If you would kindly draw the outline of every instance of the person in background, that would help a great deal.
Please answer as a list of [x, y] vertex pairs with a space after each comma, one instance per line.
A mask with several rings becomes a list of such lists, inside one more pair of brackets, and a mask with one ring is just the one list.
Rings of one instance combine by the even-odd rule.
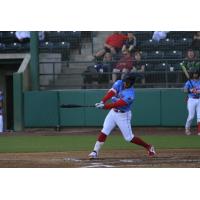
[[95, 58], [98, 59], [102, 59], [105, 53], [108, 52], [112, 54], [112, 56], [115, 55], [120, 52], [124, 42], [127, 38], [127, 36], [118, 31], [115, 31], [115, 32], [107, 37], [104, 44], [104, 48], [96, 53]]
[[0, 92], [0, 133], [4, 132], [3, 131], [3, 94], [1, 90]]
[[133, 64], [133, 59], [131, 53], [127, 50], [125, 50], [125, 52], [124, 50], [121, 58], [117, 63], [113, 70], [112, 77], [112, 82], [114, 83], [118, 78], [118, 74], [121, 73], [121, 77], [118, 79], [123, 79], [123, 78], [125, 75], [126, 74], [132, 70]]
[[[140, 74], [144, 74], [145, 70], [145, 65], [142, 63], [141, 58], [141, 54], [138, 50], [136, 53], [135, 51], [133, 65], [133, 69], [130, 71], [135, 72], [139, 72]], [[145, 80], [144, 76], [141, 80], [141, 83], [144, 84], [145, 84]]]
[[191, 130], [190, 130], [192, 122], [196, 112], [197, 118], [197, 135], [199, 135], [200, 137], [200, 82], [199, 77], [200, 73], [199, 69], [195, 67], [196, 68], [194, 68], [190, 70], [191, 76], [191, 80], [186, 82], [184, 86], [184, 92], [188, 94], [187, 107], [188, 111], [188, 115], [187, 120], [185, 126], [185, 134], [187, 135], [191, 135]]
[[200, 51], [200, 31], [198, 31], [194, 34], [192, 44], [191, 43], [191, 48], [195, 50], [196, 52], [197, 50], [199, 55]]
[[161, 40], [166, 38], [167, 37], [167, 33], [170, 31], [156, 31], [153, 33], [152, 40], [153, 40], [157, 42], [159, 42]]
[[134, 49], [136, 46], [136, 38], [134, 34], [132, 33], [134, 32], [128, 32], [127, 35], [128, 38], [124, 41], [124, 43], [122, 47], [122, 52], [126, 51], [127, 50], [132, 53], [133, 53]]
[[[18, 42], [22, 43], [26, 43], [30, 41], [30, 31], [16, 31], [15, 34], [16, 37]], [[45, 38], [45, 36], [44, 31], [40, 31], [39, 33], [38, 31], [38, 37], [40, 41], [44, 40]]]
[[186, 69], [190, 71], [192, 69], [196, 67], [197, 68], [199, 68], [200, 66], [200, 61], [197, 60], [198, 57], [197, 56], [193, 49], [188, 49], [186, 53], [186, 56], [184, 60], [181, 64], [183, 64], [186, 68]]

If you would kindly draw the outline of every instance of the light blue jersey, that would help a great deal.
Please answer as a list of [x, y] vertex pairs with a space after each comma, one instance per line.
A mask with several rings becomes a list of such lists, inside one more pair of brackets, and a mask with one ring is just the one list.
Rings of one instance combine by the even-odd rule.
[[[191, 86], [191, 83], [188, 81], [186, 82], [184, 86], [184, 89], [188, 89], [188, 90], [193, 88], [194, 87], [197, 91], [200, 91], [200, 81], [198, 80], [191, 80], [192, 84]], [[188, 93], [188, 97], [191, 98], [195, 98], [200, 97], [200, 94]], [[192, 86], [193, 84], [193, 87]]]
[[119, 100], [120, 99], [121, 99], [127, 103], [127, 105], [125, 106], [115, 108], [122, 111], [125, 111], [126, 112], [131, 110], [131, 106], [135, 98], [135, 92], [133, 87], [128, 88], [124, 88], [124, 82], [121, 80], [119, 80], [115, 82], [112, 87], [117, 92], [115, 97], [112, 98], [112, 102], [115, 102]]
[[[0, 94], [0, 101], [2, 104], [3, 100], [3, 96], [1, 92]], [[3, 113], [1, 106], [0, 108], [0, 115], [2, 115], [2, 111]]]

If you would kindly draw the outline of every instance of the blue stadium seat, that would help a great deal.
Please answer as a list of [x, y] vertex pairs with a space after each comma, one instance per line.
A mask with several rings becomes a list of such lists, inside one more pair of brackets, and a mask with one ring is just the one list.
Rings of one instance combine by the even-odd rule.
[[195, 32], [193, 31], [170, 31], [167, 35], [168, 38], [178, 39], [183, 38], [193, 38], [193, 36]]
[[147, 58], [147, 52], [140, 51], [142, 52], [140, 52], [141, 54], [141, 59], [144, 60]]
[[53, 43], [48, 41], [44, 42], [41, 42], [40, 45], [41, 48], [52, 48], [53, 47]]
[[2, 31], [1, 34], [1, 38], [0, 42], [5, 43], [7, 44], [16, 42], [15, 32], [13, 31]]
[[165, 51], [164, 58], [169, 59], [181, 59], [182, 57], [182, 52], [180, 51], [175, 50], [171, 50], [166, 52]]
[[174, 39], [166, 38], [167, 39], [160, 40], [160, 42], [158, 44], [158, 49], [161, 50], [169, 50], [173, 48], [174, 48]]
[[5, 44], [5, 48], [8, 50], [9, 49], [17, 49], [21, 48], [21, 44], [19, 43], [17, 43], [13, 42], [15, 43]]
[[147, 55], [147, 59], [162, 59], [164, 55], [164, 52], [160, 51], [152, 51], [154, 52], [149, 52]]
[[185, 38], [180, 38], [176, 40], [175, 41], [175, 48], [178, 50], [183, 50], [187, 49], [191, 46], [192, 40], [191, 38], [187, 38], [183, 37]]
[[171, 66], [171, 64], [166, 63], [162, 62], [164, 63], [155, 64], [154, 66], [154, 70], [157, 71], [169, 71]]
[[148, 72], [154, 71], [154, 67], [155, 65], [150, 63], [146, 63], [145, 66], [145, 71]]
[[137, 41], [141, 41], [148, 40], [152, 39], [153, 31], [133, 31], [133, 32], [136, 37]]
[[0, 50], [3, 50], [5, 48], [5, 44], [4, 43], [0, 43]]
[[146, 51], [151, 50], [151, 51], [156, 49], [157, 47], [157, 42], [156, 42], [151, 39], [147, 39], [149, 40], [142, 41], [140, 45], [141, 49]]

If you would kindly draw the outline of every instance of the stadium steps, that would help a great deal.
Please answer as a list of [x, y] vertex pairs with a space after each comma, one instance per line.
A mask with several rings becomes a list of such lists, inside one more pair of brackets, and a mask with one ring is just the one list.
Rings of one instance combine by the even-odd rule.
[[62, 73], [59, 75], [57, 77], [54, 83], [53, 80], [50, 85], [52, 85], [54, 89], [58, 88], [65, 89], [80, 89], [83, 84], [83, 78], [81, 74], [86, 69], [82, 68], [77, 68], [63, 67], [62, 69]]
[[[88, 65], [94, 65], [93, 60], [94, 58], [92, 54], [92, 47], [91, 42], [87, 40], [82, 40], [82, 46], [81, 53], [80, 55], [78, 50], [71, 50], [70, 55], [70, 61], [68, 65], [64, 64], [62, 66], [62, 72], [61, 74], [57, 76], [56, 80], [50, 85], [54, 85], [54, 89], [58, 88], [65, 89], [72, 89], [81, 88], [83, 85], [83, 78], [81, 74], [85, 71]], [[112, 34], [112, 32], [108, 31], [102, 31], [97, 33], [93, 39], [94, 51], [94, 53], [103, 48], [103, 46], [105, 39], [108, 35]]]

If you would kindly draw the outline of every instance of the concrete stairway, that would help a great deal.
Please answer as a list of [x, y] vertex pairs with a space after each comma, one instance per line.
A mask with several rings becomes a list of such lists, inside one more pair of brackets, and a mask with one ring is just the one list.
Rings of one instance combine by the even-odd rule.
[[65, 63], [62, 64], [61, 74], [59, 75], [58, 76], [54, 83], [52, 82], [49, 87], [54, 86], [51, 88], [56, 89], [81, 89], [83, 86], [83, 78], [81, 74], [86, 70], [87, 66], [95, 64], [94, 63], [94, 59], [93, 54], [104, 47], [103, 46], [106, 37], [112, 33], [113, 32], [101, 31], [101, 32], [97, 32], [97, 33], [93, 39], [93, 45], [94, 51], [92, 54], [92, 42], [87, 39], [83, 40], [82, 43], [81, 53], [80, 55], [78, 49], [76, 50], [72, 50], [70, 53], [70, 61], [68, 65]]

